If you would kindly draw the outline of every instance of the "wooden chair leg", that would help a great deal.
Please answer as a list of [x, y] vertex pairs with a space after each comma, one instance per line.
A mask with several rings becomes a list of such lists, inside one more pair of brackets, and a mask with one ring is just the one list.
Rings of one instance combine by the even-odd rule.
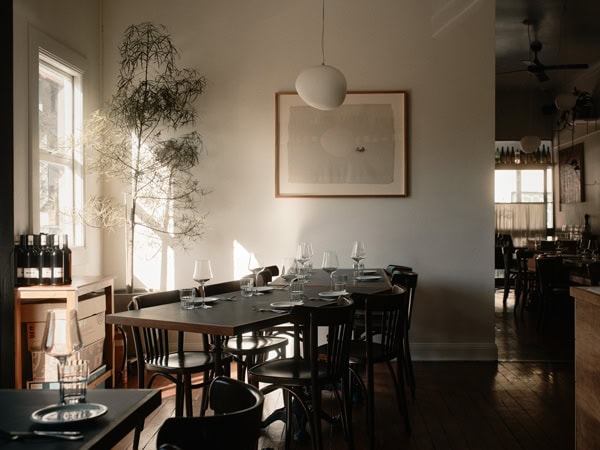
[[185, 398], [186, 412], [186, 417], [193, 417], [192, 391], [192, 387], [191, 374], [186, 374], [184, 377], [184, 385], [183, 389]]

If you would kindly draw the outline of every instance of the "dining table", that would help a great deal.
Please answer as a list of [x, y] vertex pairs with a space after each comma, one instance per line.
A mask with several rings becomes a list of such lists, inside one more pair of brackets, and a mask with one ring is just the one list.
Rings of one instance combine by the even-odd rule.
[[[57, 390], [5, 389], [0, 389], [0, 403], [3, 411], [0, 417], [0, 445], [2, 449], [54, 450], [85, 449], [106, 449], [114, 447], [161, 404], [161, 394], [159, 390], [149, 389], [97, 389], [88, 390], [86, 397], [87, 404], [103, 406], [103, 414], [95, 417], [76, 420], [56, 421], [46, 424], [34, 419], [40, 417], [39, 412], [51, 408], [55, 408], [59, 395]], [[65, 440], [60, 438], [34, 435], [20, 436], [14, 440], [9, 440], [3, 432], [36, 432], [61, 431], [76, 431], [82, 434], [84, 438], [77, 440]]]
[[[214, 338], [215, 371], [218, 375], [224, 373], [221, 361], [224, 339], [229, 336], [234, 336], [269, 328], [289, 322], [291, 308], [280, 309], [277, 307], [289, 302], [289, 281], [277, 277], [269, 286], [262, 288], [260, 294], [242, 298], [240, 291], [227, 293], [217, 296], [218, 300], [212, 304], [212, 308], [182, 309], [178, 302], [135, 310], [116, 313], [106, 315], [106, 323], [125, 326], [156, 328], [185, 332], [209, 334]], [[356, 292], [369, 294], [386, 290], [391, 287], [390, 280], [383, 269], [366, 269], [362, 275], [355, 277], [352, 269], [338, 269], [337, 273], [348, 274], [348, 282], [346, 290], [349, 294]], [[337, 297], [319, 295], [331, 291], [329, 274], [316, 268], [304, 286], [304, 305], [315, 307], [324, 306]]]

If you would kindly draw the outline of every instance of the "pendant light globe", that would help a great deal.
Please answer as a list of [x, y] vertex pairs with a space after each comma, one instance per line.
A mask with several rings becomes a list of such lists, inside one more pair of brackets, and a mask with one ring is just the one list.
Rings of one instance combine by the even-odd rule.
[[342, 105], [345, 99], [347, 90], [347, 82], [342, 72], [338, 69], [329, 65], [321, 64], [321, 65], [310, 67], [302, 71], [298, 76], [295, 83], [296, 90], [301, 98], [305, 102], [310, 106], [322, 110], [332, 110], [337, 108]]

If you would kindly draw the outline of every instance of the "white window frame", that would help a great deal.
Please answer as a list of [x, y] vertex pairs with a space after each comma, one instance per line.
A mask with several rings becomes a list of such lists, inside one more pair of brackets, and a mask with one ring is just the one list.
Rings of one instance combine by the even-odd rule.
[[[86, 59], [74, 51], [64, 46], [38, 30], [29, 27], [29, 90], [30, 170], [30, 188], [29, 211], [31, 228], [33, 233], [40, 233], [40, 227], [40, 159], [39, 136], [39, 66], [41, 61], [57, 67], [63, 72], [73, 77], [73, 101], [75, 110], [73, 116], [74, 135], [73, 140], [74, 145], [73, 152], [73, 206], [75, 210], [82, 210], [85, 196], [85, 176], [82, 137], [84, 107], [83, 88], [83, 76], [87, 68]], [[85, 247], [85, 228], [80, 220], [74, 220], [73, 227], [74, 234], [69, 236], [69, 246], [73, 248]]]

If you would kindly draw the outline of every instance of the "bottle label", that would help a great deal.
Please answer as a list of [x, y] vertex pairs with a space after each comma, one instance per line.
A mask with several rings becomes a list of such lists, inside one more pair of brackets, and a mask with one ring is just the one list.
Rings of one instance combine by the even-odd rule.
[[50, 267], [43, 267], [42, 270], [42, 278], [51, 278], [52, 274], [52, 268]]
[[53, 278], [62, 278], [63, 274], [63, 270], [62, 267], [55, 267], [53, 271]]
[[24, 278], [32, 278], [36, 279], [39, 278], [39, 269], [37, 268], [25, 268], [24, 271]]
[[16, 272], [16, 277], [19, 278], [23, 278], [24, 276], [24, 269], [21, 267], [17, 267]]

